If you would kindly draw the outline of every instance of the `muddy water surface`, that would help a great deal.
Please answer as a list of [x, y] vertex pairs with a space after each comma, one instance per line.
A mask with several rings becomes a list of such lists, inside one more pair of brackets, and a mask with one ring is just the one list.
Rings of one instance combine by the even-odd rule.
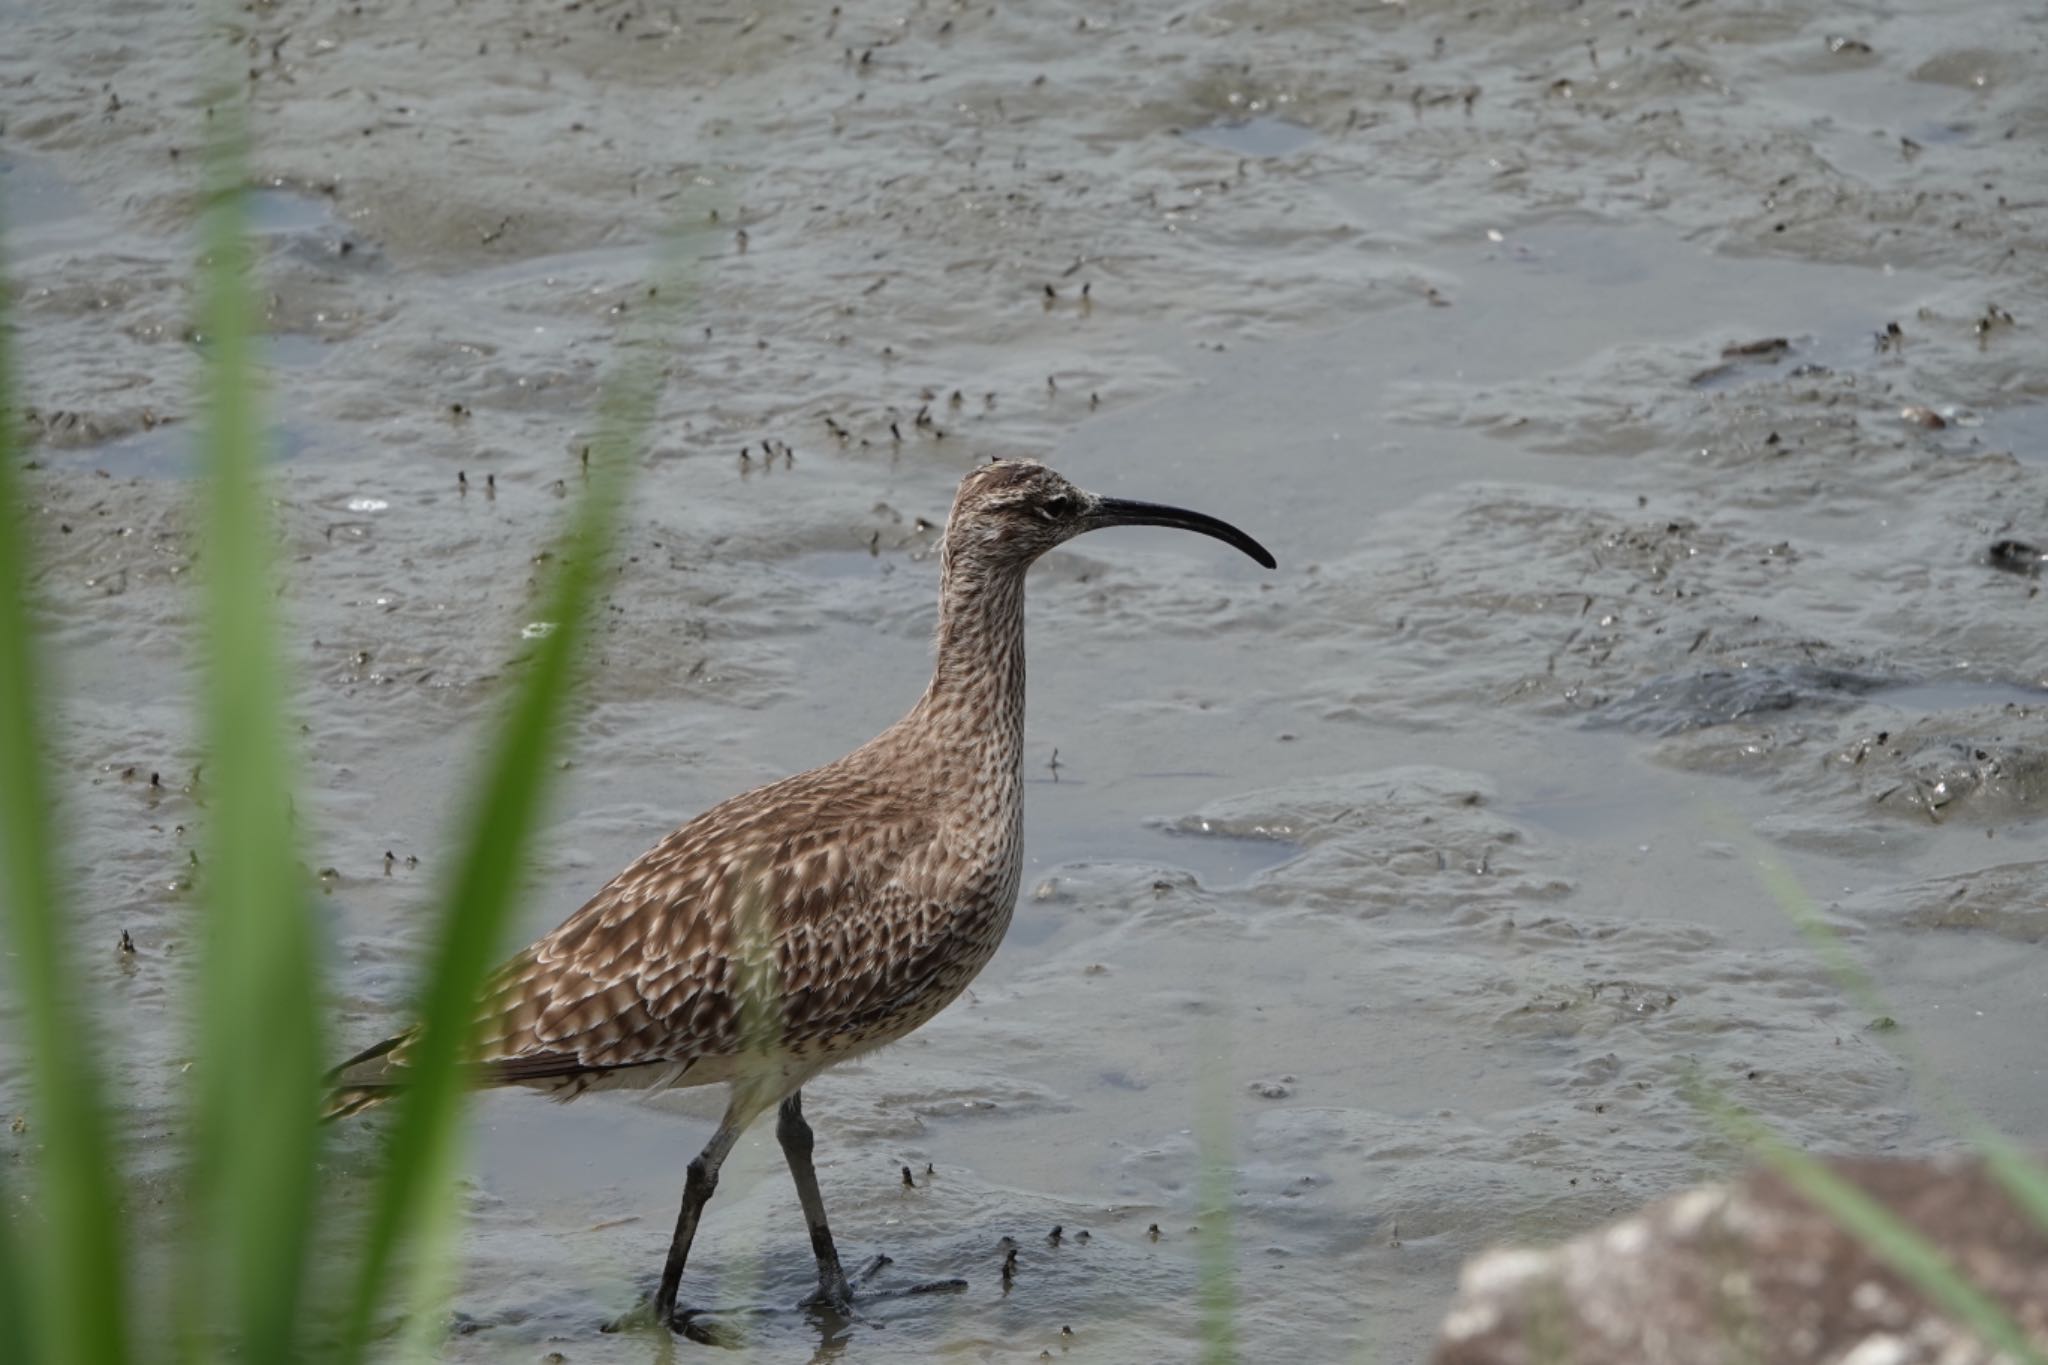
[[[80, 870], [79, 927], [119, 1052], [142, 1201], [172, 1158], [191, 848], [205, 814], [189, 720], [194, 198], [205, 64], [229, 51], [253, 97], [277, 528], [299, 688], [308, 862], [321, 876], [345, 1046], [397, 1024], [474, 755], [531, 626], [534, 565], [577, 490], [601, 374], [645, 298], [659, 236], [680, 231], [693, 261], [667, 380], [522, 932], [543, 930], [676, 821], [742, 787], [835, 756], [895, 718], [922, 686], [934, 588], [933, 532], [961, 470], [987, 454], [1036, 454], [1097, 490], [1185, 502], [1243, 523], [1283, 560], [1271, 576], [1205, 542], [1131, 530], [1077, 542], [1034, 571], [1027, 887], [1009, 943], [968, 997], [905, 1044], [819, 1081], [807, 1096], [842, 1246], [896, 1258], [881, 1284], [963, 1273], [964, 1295], [879, 1301], [851, 1324], [780, 1312], [744, 1322], [760, 1358], [1189, 1359], [1199, 1347], [1197, 1226], [1230, 1222], [1237, 1335], [1257, 1358], [1411, 1360], [1424, 1349], [1462, 1257], [1495, 1240], [1562, 1236], [1737, 1160], [1681, 1092], [1701, 1076], [1816, 1149], [1913, 1152], [1951, 1141], [1954, 1102], [2025, 1136], [2042, 1129], [2048, 673], [2030, 552], [2048, 541], [2043, 21], [2023, 4], [1349, 6], [1317, 0], [1178, 6], [264, 5], [207, 28], [179, 5], [25, 3], [0, 8], [0, 171], [36, 461], [34, 526], [66, 703], [56, 734]], [[714, 1099], [481, 1102], [451, 1360], [653, 1361], [696, 1349], [595, 1328], [646, 1290]], [[811, 1273], [795, 1203], [765, 1128], [736, 1153], [700, 1241], [685, 1296], [707, 1304], [793, 1303]], [[1754, 875], [1751, 838], [1788, 862], [1886, 993], [1888, 1027], [1843, 996]], [[1935, 1095], [1889, 1047], [1901, 1035], [1928, 1053], [1952, 1094]], [[1226, 1169], [1227, 1208], [1203, 1206], [1204, 1160]], [[336, 1159], [362, 1165], [376, 1125], [358, 1124]]]

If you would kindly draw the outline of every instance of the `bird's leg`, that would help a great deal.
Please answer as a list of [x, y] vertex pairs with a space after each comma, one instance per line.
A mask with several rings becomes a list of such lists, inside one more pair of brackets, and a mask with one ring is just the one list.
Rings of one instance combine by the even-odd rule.
[[799, 1090], [783, 1100], [778, 1113], [777, 1135], [792, 1173], [818, 1265], [818, 1287], [816, 1293], [805, 1301], [806, 1306], [828, 1306], [844, 1312], [850, 1308], [852, 1296], [830, 1233], [812, 1159], [814, 1140], [812, 1130], [802, 1115]]
[[716, 1188], [719, 1170], [744, 1128], [744, 1118], [736, 1105], [729, 1108], [706, 1147], [688, 1166], [684, 1193], [660, 1285], [653, 1305], [657, 1322], [668, 1323], [674, 1314], [676, 1296], [687, 1257], [704, 1207]]

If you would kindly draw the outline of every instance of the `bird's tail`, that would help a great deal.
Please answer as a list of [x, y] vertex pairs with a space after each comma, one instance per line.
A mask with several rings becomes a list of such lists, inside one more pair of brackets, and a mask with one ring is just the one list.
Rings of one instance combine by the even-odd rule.
[[402, 1087], [405, 1068], [401, 1053], [413, 1041], [414, 1031], [409, 1030], [373, 1045], [332, 1069], [326, 1077], [329, 1092], [322, 1116], [329, 1121], [342, 1119], [377, 1105], [392, 1097]]

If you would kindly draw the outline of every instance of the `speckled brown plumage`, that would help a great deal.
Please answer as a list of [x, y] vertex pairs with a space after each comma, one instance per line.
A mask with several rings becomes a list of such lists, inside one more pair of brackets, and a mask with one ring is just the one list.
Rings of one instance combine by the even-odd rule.
[[[820, 1251], [821, 1294], [837, 1302], [846, 1295], [809, 1175], [809, 1140], [795, 1092], [823, 1067], [904, 1036], [953, 1001], [993, 955], [1009, 923], [1021, 873], [1021, 753], [1024, 698], [1024, 572], [1039, 555], [1075, 534], [1109, 524], [1171, 524], [1224, 538], [1271, 567], [1271, 557], [1241, 532], [1200, 514], [1094, 497], [1036, 463], [1001, 460], [963, 478], [943, 540], [937, 658], [931, 685], [903, 719], [845, 758], [731, 798], [677, 829], [611, 880], [560, 926], [517, 955], [496, 974], [479, 1022], [479, 1080], [546, 1088], [565, 1100], [596, 1086], [734, 1083], [730, 1111], [688, 1188], [707, 1198], [726, 1147], [758, 1113], [786, 1099], [783, 1132], [798, 1182]], [[364, 1051], [335, 1071], [333, 1109], [342, 1114], [371, 1105], [405, 1083], [408, 1033]], [[676, 1243], [685, 1251], [695, 1220], [688, 1193]], [[673, 1248], [663, 1294], [671, 1300], [681, 1254]]]

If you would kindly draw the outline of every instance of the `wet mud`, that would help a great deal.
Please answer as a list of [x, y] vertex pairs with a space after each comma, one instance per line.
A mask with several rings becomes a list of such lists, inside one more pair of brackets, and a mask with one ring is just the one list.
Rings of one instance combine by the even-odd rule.
[[[1033, 572], [1027, 888], [1008, 944], [968, 997], [903, 1044], [817, 1082], [806, 1095], [828, 1207], [850, 1263], [886, 1251], [888, 1285], [965, 1275], [964, 1294], [879, 1299], [851, 1323], [786, 1311], [731, 1315], [762, 1358], [1191, 1359], [1200, 1347], [1198, 1229], [1226, 1221], [1235, 1250], [1234, 1331], [1261, 1358], [1417, 1359], [1475, 1250], [1574, 1234], [1740, 1160], [1684, 1091], [1701, 1078], [1817, 1150], [1920, 1153], [1955, 1143], [1956, 1119], [1890, 1049], [1903, 1034], [1932, 1059], [1954, 1099], [2018, 1135], [2043, 1128], [2040, 875], [2048, 700], [2036, 547], [2048, 543], [2043, 24], [2026, 6], [1382, 5], [1024, 6], [260, 5], [213, 29], [174, 5], [0, 5], [0, 183], [30, 430], [39, 584], [65, 702], [53, 732], [80, 889], [76, 921], [119, 1060], [140, 1199], [173, 1158], [193, 848], [207, 814], [191, 724], [195, 327], [192, 225], [207, 62], [230, 49], [251, 93], [276, 540], [297, 686], [304, 842], [337, 972], [338, 1054], [396, 1021], [494, 705], [533, 637], [538, 565], [576, 492], [600, 386], [670, 235], [690, 259], [661, 398], [521, 930], [541, 931], [677, 821], [741, 788], [838, 755], [900, 715], [924, 683], [935, 586], [934, 535], [960, 472], [987, 455], [1037, 455], [1094, 489], [1226, 514], [1276, 550], [1279, 574], [1137, 530], [1078, 541]], [[450, 1360], [643, 1361], [698, 1348], [596, 1329], [650, 1288], [709, 1098], [550, 1104], [522, 1093], [479, 1103]], [[812, 1275], [799, 1211], [765, 1128], [729, 1162], [684, 1288], [700, 1307], [794, 1304]], [[1847, 999], [1756, 876], [1749, 835], [1785, 860], [1886, 995], [1881, 1020]], [[334, 1159], [365, 1167], [376, 1130], [359, 1124]]]

